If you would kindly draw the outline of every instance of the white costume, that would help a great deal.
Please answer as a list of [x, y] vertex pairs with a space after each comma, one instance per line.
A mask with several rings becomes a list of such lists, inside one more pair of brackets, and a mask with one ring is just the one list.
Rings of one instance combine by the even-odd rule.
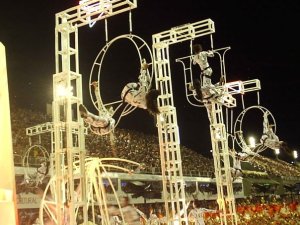
[[121, 95], [122, 100], [123, 98], [123, 102], [126, 102], [131, 105], [138, 108], [147, 109], [146, 102], [146, 96], [147, 90], [145, 86], [141, 86], [141, 84], [139, 83], [128, 83], [123, 89]]
[[208, 57], [213, 57], [214, 55], [213, 51], [209, 51], [211, 50], [207, 51], [201, 51], [198, 53], [197, 53], [192, 57], [194, 66], [196, 64], [198, 64], [200, 66], [202, 78], [202, 86], [203, 88], [207, 87], [211, 87], [212, 85], [211, 81], [212, 69], [209, 65], [207, 58]]
[[139, 77], [138, 76], [139, 82], [135, 83], [134, 82], [126, 84], [121, 93], [121, 97], [123, 100], [123, 102], [126, 102], [131, 105], [138, 108], [147, 109], [146, 100], [146, 95], [148, 92], [150, 84], [150, 76], [148, 72], [147, 67], [148, 65], [144, 63], [142, 66]]
[[[210, 98], [214, 98], [221, 95], [215, 88], [215, 85], [212, 84], [211, 79], [211, 78], [213, 71], [208, 62], [208, 57], [214, 57], [214, 53], [212, 50], [204, 51], [202, 50], [202, 46], [199, 44], [197, 44], [193, 46], [193, 50], [194, 54], [192, 57], [192, 61], [194, 65], [198, 64], [201, 70], [200, 77], [202, 81], [200, 86], [200, 81], [197, 82], [198, 79], [194, 79], [193, 85], [192, 89], [195, 89], [193, 94], [196, 94], [197, 98], [201, 100], [202, 101], [206, 101], [210, 99]], [[220, 85], [221, 81], [217, 84]]]
[[203, 208], [200, 207], [200, 201], [198, 200], [194, 200], [193, 204], [193, 208], [188, 214], [188, 221], [194, 223], [194, 225], [205, 225], [204, 218], [204, 216], [203, 218], [205, 212], [216, 212], [216, 210], [214, 210]]
[[115, 125], [115, 121], [111, 116], [109, 113], [105, 113], [101, 114], [98, 116], [91, 113], [81, 104], [80, 106], [79, 104], [79, 109], [81, 117], [83, 118], [86, 123], [88, 123], [92, 132], [98, 135], [104, 135], [109, 133], [114, 129]]
[[274, 132], [271, 125], [269, 124], [268, 117], [269, 113], [266, 111], [263, 116], [264, 120], [263, 121], [263, 134], [260, 140], [260, 141], [263, 146], [267, 146], [269, 148], [273, 149], [273, 150], [282, 148], [283, 141], [280, 141], [278, 137]]
[[214, 210], [212, 210], [204, 208], [195, 208], [191, 210], [188, 215], [188, 220], [196, 225], [205, 225], [204, 217], [204, 213], [207, 212], [217, 212]]
[[108, 116], [102, 116], [102, 117], [94, 115], [95, 114], [88, 113], [88, 116], [83, 120], [86, 122], [90, 125], [90, 128], [92, 132], [98, 135], [104, 135], [109, 133], [114, 129], [115, 121], [112, 117]]
[[37, 169], [36, 176], [36, 188], [40, 183], [41, 185], [48, 172], [48, 169], [47, 162], [43, 162], [39, 168]]
[[243, 176], [243, 172], [241, 166], [241, 161], [242, 161], [246, 160], [244, 159], [249, 155], [244, 152], [238, 152], [238, 154], [235, 150], [231, 150], [230, 153], [233, 159], [233, 165], [231, 169], [232, 177], [234, 179], [238, 178]]

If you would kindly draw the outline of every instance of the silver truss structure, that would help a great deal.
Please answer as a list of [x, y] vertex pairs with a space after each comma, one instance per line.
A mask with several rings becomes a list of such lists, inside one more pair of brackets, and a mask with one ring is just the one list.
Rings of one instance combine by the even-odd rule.
[[[83, 212], [84, 224], [88, 222], [87, 209], [88, 205], [86, 183], [85, 163], [86, 155], [84, 134], [85, 128], [79, 114], [78, 106], [82, 103], [82, 78], [79, 72], [79, 61], [78, 28], [82, 26], [92, 25], [97, 21], [128, 11], [137, 7], [137, 0], [84, 0], [81, 4], [56, 14], [55, 41], [55, 58], [56, 68], [53, 77], [53, 123], [41, 125], [27, 130], [29, 136], [48, 131], [52, 131], [52, 152], [55, 157], [51, 157], [55, 180], [51, 191], [55, 192], [55, 198], [52, 203], [56, 209], [56, 215], [52, 215], [57, 225], [63, 225], [65, 203], [68, 202], [70, 224], [76, 224], [76, 210]], [[152, 35], [153, 67], [156, 87], [161, 93], [158, 99], [158, 106], [161, 113], [157, 117], [157, 122], [159, 141], [162, 173], [163, 193], [168, 224], [173, 224], [178, 221], [187, 223], [185, 188], [183, 177], [179, 133], [177, 121], [176, 107], [174, 106], [169, 53], [169, 45], [213, 34], [215, 31], [214, 22], [210, 19], [175, 27], [163, 32]], [[231, 217], [232, 224], [236, 225], [237, 221], [233, 191], [232, 178], [230, 172], [230, 165], [228, 147], [228, 136], [223, 119], [223, 107], [231, 108], [236, 106], [236, 102], [232, 95], [260, 89], [260, 84], [258, 80], [228, 83], [219, 88], [224, 97], [212, 102], [207, 110], [210, 118], [210, 128], [216, 180], [221, 223], [227, 225], [227, 218]], [[80, 185], [80, 196], [75, 196], [75, 183]], [[75, 160], [78, 166], [74, 172], [73, 165]], [[177, 215], [180, 211], [184, 212], [182, 218]]]
[[[220, 212], [221, 223], [226, 225], [230, 223], [234, 225], [237, 225], [237, 216], [236, 212], [235, 199], [233, 191], [233, 178], [231, 174], [230, 157], [228, 146], [228, 133], [225, 125], [223, 113], [223, 107], [236, 107], [236, 102], [232, 103], [231, 99], [235, 99], [231, 96], [236, 94], [242, 94], [246, 92], [260, 90], [260, 84], [259, 80], [255, 80], [245, 81], [246, 82], [239, 81], [237, 86], [237, 82], [225, 83], [221, 89], [223, 89], [223, 96], [230, 96], [230, 98], [219, 98], [211, 100], [210, 104], [205, 104], [210, 121], [210, 130], [212, 145], [212, 150], [214, 162], [217, 192], [218, 196], [217, 200], [219, 207]], [[226, 99], [230, 99], [231, 104], [226, 103]]]
[[[169, 45], [184, 41], [191, 40], [199, 37], [213, 34], [215, 32], [214, 23], [211, 19], [183, 25], [173, 28], [167, 31], [152, 35], [153, 45], [153, 63], [155, 72], [156, 86], [161, 92], [158, 102], [162, 114], [157, 118], [158, 124], [163, 184], [163, 188], [165, 199], [165, 204], [168, 220], [173, 223], [176, 216], [173, 212], [178, 212], [184, 209], [185, 203], [184, 183], [182, 177], [181, 158], [179, 144], [179, 136], [176, 113], [176, 109], [173, 102], [173, 95], [171, 79], [171, 74], [169, 58]], [[231, 108], [236, 106], [236, 99], [231, 95], [240, 94], [261, 89], [259, 80], [243, 81], [229, 83], [215, 88], [217, 93], [222, 93], [221, 97], [213, 101], [209, 104], [204, 104], [210, 119], [210, 129], [213, 152], [217, 191], [218, 196], [217, 201], [219, 206], [221, 223], [227, 225], [229, 220], [233, 225], [237, 225], [237, 219], [233, 189], [228, 148], [228, 136], [223, 118], [223, 107]], [[195, 94], [189, 93], [187, 86], [192, 82], [192, 79], [188, 83], [186, 78], [186, 99], [195, 98]], [[221, 64], [221, 75], [225, 78], [224, 61]], [[187, 223], [187, 215], [184, 214], [181, 220]], [[191, 75], [191, 66], [188, 69], [184, 68], [185, 74], [188, 70]], [[190, 101], [189, 101], [193, 105], [198, 106]], [[182, 59], [177, 59], [183, 63]], [[229, 49], [224, 47], [225, 51]], [[171, 205], [166, 202], [170, 201]]]
[[[90, 25], [97, 21], [131, 10], [137, 7], [137, 0], [87, 0], [81, 2], [81, 4], [56, 14], [55, 41], [55, 54], [56, 72], [53, 76], [53, 122], [54, 136], [53, 143], [54, 159], [55, 193], [56, 221], [58, 225], [63, 225], [63, 213], [65, 206], [65, 202], [68, 202], [70, 224], [76, 224], [76, 214], [75, 209], [82, 208], [84, 223], [88, 223], [87, 206], [87, 196], [85, 170], [85, 160], [86, 156], [83, 121], [80, 117], [78, 107], [82, 102], [82, 78], [79, 72], [79, 57], [78, 34], [78, 28], [86, 25]], [[75, 189], [74, 184], [80, 183], [80, 201], [76, 201], [74, 194]], [[78, 171], [74, 175], [73, 164], [75, 159], [78, 160]], [[64, 95], [60, 94], [61, 87], [64, 91]]]
[[[153, 64], [155, 75], [156, 88], [160, 91], [160, 95], [158, 98], [158, 105], [161, 113], [157, 117], [157, 123], [159, 139], [163, 188], [163, 194], [165, 203], [166, 215], [169, 223], [172, 224], [179, 219], [179, 223], [183, 222], [188, 223], [187, 219], [185, 190], [182, 172], [182, 163], [180, 149], [179, 131], [177, 121], [176, 107], [174, 106], [172, 85], [169, 52], [169, 45], [178, 43], [198, 37], [211, 34], [215, 32], [213, 21], [211, 19], [176, 27], [163, 32], [152, 35], [153, 47]], [[184, 212], [181, 218], [177, 215], [180, 211]]]

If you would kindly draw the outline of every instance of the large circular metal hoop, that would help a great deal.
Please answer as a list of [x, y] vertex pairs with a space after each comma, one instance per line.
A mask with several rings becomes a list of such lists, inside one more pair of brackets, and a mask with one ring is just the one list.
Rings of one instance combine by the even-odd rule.
[[[238, 116], [234, 126], [234, 133], [236, 141], [239, 147], [244, 151], [250, 151], [251, 149], [245, 140], [244, 136], [243, 135], [243, 121], [247, 112], [248, 112], [251, 110], [260, 110], [262, 113], [263, 114], [267, 112], [268, 112], [269, 117], [269, 121], [270, 125], [272, 125], [274, 133], [276, 133], [276, 122], [273, 116], [269, 110], [264, 107], [260, 106], [252, 106], [243, 110]], [[258, 153], [263, 151], [268, 147], [264, 146], [262, 146], [259, 148], [259, 152], [256, 153]], [[256, 143], [256, 145], [254, 148], [261, 144], [260, 143]]]
[[[48, 161], [50, 156], [49, 155], [48, 151], [43, 146], [39, 145], [31, 145], [24, 154], [23, 158], [22, 165], [24, 169], [24, 173], [26, 177], [32, 178], [29, 171], [31, 166], [32, 167], [40, 166], [41, 163], [46, 162]], [[35, 156], [32, 152], [37, 148], [39, 157]]]
[[[148, 64], [151, 65], [153, 60], [151, 49], [143, 39], [135, 35], [131, 34], [125, 34], [117, 37], [113, 39], [105, 45], [102, 49], [98, 54], [94, 62], [91, 70], [90, 75], [89, 83], [91, 84], [93, 81], [97, 80], [100, 85], [100, 79], [103, 62], [103, 60], [110, 46], [115, 42], [121, 39], [127, 39], [133, 43], [137, 51], [139, 59], [141, 65], [143, 61], [144, 58]], [[90, 96], [92, 100], [94, 106], [98, 111], [100, 107], [101, 108], [104, 108], [104, 105], [109, 106], [122, 103], [123, 102], [119, 99], [115, 101], [108, 103], [102, 101], [101, 94], [102, 93], [98, 93], [101, 99], [101, 103], [104, 104], [101, 107], [97, 106], [98, 101], [97, 100], [93, 93], [92, 87], [89, 84], [89, 88]], [[150, 75], [151, 78], [150, 85], [153, 78], [153, 71], [152, 66], [148, 68]], [[94, 78], [97, 77], [96, 79]]]

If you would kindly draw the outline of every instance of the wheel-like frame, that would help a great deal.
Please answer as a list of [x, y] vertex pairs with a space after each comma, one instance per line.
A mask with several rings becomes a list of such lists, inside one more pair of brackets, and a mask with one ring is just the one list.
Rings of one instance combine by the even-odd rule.
[[[24, 169], [24, 175], [25, 177], [31, 179], [29, 180], [33, 180], [35, 179], [34, 174], [33, 176], [31, 172], [30, 174], [30, 168], [35, 167], [39, 164], [43, 163], [44, 162], [48, 162], [50, 156], [46, 148], [41, 145], [33, 145], [29, 147], [24, 154], [22, 160], [22, 165]], [[36, 149], [38, 149], [38, 154], [40, 155], [38, 158], [33, 156], [35, 155], [32, 152]], [[34, 160], [34, 162], [32, 161], [30, 160]]]
[[[152, 53], [151, 49], [145, 41], [140, 37], [133, 34], [125, 34], [116, 37], [107, 43], [101, 50], [98, 54], [93, 64], [90, 74], [89, 82], [90, 84], [95, 81], [98, 81], [98, 84], [101, 85], [101, 74], [103, 63], [104, 58], [110, 47], [115, 42], [121, 39], [126, 39], [133, 43], [138, 55], [140, 66], [143, 62], [144, 59], [149, 66], [148, 69], [150, 76], [150, 85], [151, 85], [153, 77], [152, 61], [153, 61]], [[99, 87], [99, 91], [98, 96], [100, 96], [101, 101], [98, 101], [96, 95], [95, 97], [94, 91], [91, 85], [89, 85], [89, 89], [90, 97], [92, 100], [94, 106], [99, 112], [99, 109], [106, 110], [108, 107], [118, 105], [114, 109], [113, 116], [123, 103], [121, 99], [116, 100], [111, 102], [103, 102], [101, 95], [101, 91]], [[136, 107], [130, 107], [126, 109], [122, 115], [126, 115], [133, 111]], [[100, 106], [97, 104], [102, 104]], [[120, 92], [121, 94], [121, 89]]]
[[[108, 205], [106, 191], [104, 185], [103, 179], [106, 179], [109, 183], [112, 189], [113, 194], [117, 205], [121, 208], [117, 192], [114, 187], [113, 183], [109, 176], [107, 176], [107, 172], [111, 169], [127, 173], [132, 173], [133, 171], [129, 169], [116, 165], [116, 162], [131, 165], [127, 168], [132, 167], [140, 168], [143, 166], [136, 162], [129, 160], [117, 158], [101, 158], [91, 157], [85, 159], [86, 185], [85, 183], [87, 198], [87, 204], [88, 210], [91, 210], [89, 214], [94, 218], [88, 218], [95, 220], [96, 216], [95, 212], [98, 211], [100, 212], [102, 219], [102, 224], [109, 225], [110, 218], [107, 206]], [[55, 188], [57, 187], [56, 182], [56, 177], [52, 176], [43, 193], [39, 214], [40, 221], [41, 225], [47, 224], [48, 219], [55, 224], [58, 224], [57, 216], [55, 212], [57, 203], [56, 202], [56, 193]], [[73, 163], [74, 175], [80, 172], [79, 168], [80, 164], [78, 160]], [[80, 190], [76, 190], [75, 194], [77, 201], [81, 201], [80, 196]], [[77, 206], [75, 209], [75, 218], [79, 217], [79, 209]], [[66, 215], [67, 212], [65, 208], [63, 208], [63, 215]], [[64, 185], [67, 185], [67, 179]], [[124, 219], [124, 218], [123, 215], [120, 216]]]
[[[257, 110], [261, 111], [263, 115], [267, 112], [268, 114], [268, 118], [269, 122], [273, 129], [274, 133], [276, 133], [276, 122], [274, 117], [270, 111], [266, 108], [262, 106], [256, 105], [258, 106], [252, 106], [245, 109], [239, 114], [234, 125], [234, 134], [236, 142], [241, 149], [245, 152], [252, 153], [259, 153], [265, 150], [267, 147], [262, 145], [258, 149], [257, 147], [262, 144], [256, 142], [255, 147], [250, 147], [247, 143], [243, 134], [243, 121], [247, 112], [251, 110]], [[252, 151], [255, 149], [255, 152]]]

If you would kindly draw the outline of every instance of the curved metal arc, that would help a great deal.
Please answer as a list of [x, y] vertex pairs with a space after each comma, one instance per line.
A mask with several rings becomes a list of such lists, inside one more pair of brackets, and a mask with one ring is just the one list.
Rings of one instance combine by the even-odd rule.
[[[107, 198], [102, 198], [102, 204], [100, 204], [100, 210], [105, 217], [107, 222], [108, 220], [109, 222], [109, 216], [106, 199]], [[116, 200], [119, 206], [120, 206], [116, 189], [115, 189], [113, 184], [110, 178], [106, 178], [108, 181], [111, 187]], [[97, 169], [98, 174], [100, 174], [99, 177], [101, 177], [101, 181], [103, 178], [102, 174], [107, 172], [104, 165], [101, 163], [100, 163], [98, 168]], [[100, 195], [103, 197], [106, 195], [106, 191], [103, 185], [103, 182], [100, 182], [100, 186], [101, 192], [97, 194], [103, 193]], [[100, 166], [102, 171], [103, 169], [103, 172], [101, 174], [100, 168]], [[104, 211], [103, 209], [104, 206]]]
[[[128, 172], [130, 173], [131, 171], [125, 168], [108, 164], [104, 164], [101, 162], [106, 161], [121, 161], [140, 166], [140, 164], [136, 162], [129, 160], [117, 158], [96, 158], [89, 160], [91, 164], [88, 169], [95, 172], [93, 173], [89, 173], [87, 177], [92, 179], [92, 184], [93, 184], [91, 188], [95, 191], [98, 203], [100, 210], [108, 222], [109, 220], [109, 216], [107, 206], [106, 197], [105, 199], [106, 193], [105, 189], [103, 183], [104, 182], [99, 182], [98, 183], [97, 178], [102, 180], [104, 178], [103, 175], [107, 173], [106, 167], [107, 168], [113, 168], [111, 167], [118, 169], [122, 171]], [[108, 181], [112, 189], [117, 203], [119, 207], [120, 208], [121, 208], [117, 193], [111, 180], [109, 177], [105, 177]], [[120, 210], [121, 217], [122, 217], [124, 221], [124, 216], [122, 211]], [[104, 210], [103, 208], [104, 205]]]
[[[52, 199], [54, 200], [46, 200], [47, 198], [47, 194], [48, 190], [51, 190], [51, 185], [56, 181], [56, 177], [54, 175], [49, 181], [44, 191], [41, 202], [41, 205], [39, 209], [39, 216], [41, 225], [44, 225], [44, 212], [47, 213], [48, 218], [54, 220], [54, 221], [57, 225], [58, 221], [57, 220], [56, 213], [53, 211], [57, 209], [50, 209], [49, 204], [57, 205], [56, 204], [56, 200], [55, 202], [56, 197], [54, 196]], [[55, 192], [53, 193], [55, 194]]]
[[[106, 191], [103, 182], [99, 182], [104, 178], [107, 179], [113, 191], [116, 200], [120, 209], [120, 204], [117, 193], [112, 181], [109, 177], [103, 176], [103, 174], [107, 174], [107, 168], [114, 168], [124, 172], [131, 173], [132, 171], [128, 169], [122, 167], [109, 164], [105, 164], [102, 162], [110, 162], [115, 161], [124, 162], [138, 166], [141, 166], [141, 164], [130, 160], [117, 158], [101, 158], [91, 157], [85, 159], [85, 173], [87, 173], [86, 185], [88, 193], [87, 200], [88, 198], [88, 205], [92, 205], [94, 208], [94, 192], [96, 195], [97, 201], [102, 215], [106, 215], [107, 222], [109, 220], [106, 198]], [[55, 213], [56, 208], [52, 209], [51, 205], [56, 205], [56, 200], [55, 192], [52, 193], [51, 200], [48, 199], [47, 194], [49, 190], [51, 191], [52, 187], [56, 187], [55, 183], [56, 181], [55, 176], [53, 176], [47, 185], [43, 194], [39, 214], [41, 225], [44, 225], [44, 221], [43, 219], [45, 214], [53, 221], [58, 224], [57, 214]], [[80, 162], [78, 160], [73, 162], [74, 168], [75, 173], [79, 173], [78, 169]], [[79, 208], [77, 207], [75, 210], [75, 214], [77, 217]]]
[[101, 162], [104, 161], [120, 161], [125, 162], [139, 166], [141, 166], [141, 164], [131, 160], [120, 158], [101, 158]]
[[[225, 62], [225, 54], [229, 49], [230, 51], [231, 47], [226, 47], [222, 48], [211, 50], [219, 56], [220, 63], [221, 73], [220, 80], [223, 76], [225, 84], [226, 82], [226, 77]], [[223, 53], [218, 53], [221, 51], [223, 51]]]
[[[152, 65], [152, 60], [153, 58], [151, 50], [145, 41], [141, 38], [135, 35], [131, 34], [125, 34], [117, 37], [113, 39], [104, 46], [97, 56], [92, 67], [92, 69], [90, 73], [90, 77], [89, 82], [92, 83], [92, 79], [94, 70], [96, 66], [95, 67], [96, 64], [98, 68], [97, 77], [98, 82], [100, 85], [100, 78], [103, 60], [110, 46], [116, 41], [120, 39], [129, 39], [134, 45], [138, 53], [138, 54], [140, 62], [141, 64], [143, 59], [142, 60], [141, 51], [142, 49], [146, 48], [150, 57], [150, 62], [147, 63], [151, 65]], [[97, 108], [96, 103], [99, 102], [98, 100], [95, 101], [92, 93], [92, 89], [90, 85], [89, 88], [90, 97], [92, 100], [94, 106], [98, 111], [99, 109], [100, 108], [104, 108], [105, 105], [113, 105], [110, 103], [108, 104], [104, 104], [102, 100], [101, 101], [102, 106]], [[151, 71], [150, 80], [149, 86], [147, 88], [149, 89], [151, 85], [153, 78], [154, 70], [153, 72], [153, 68]], [[135, 108], [131, 111], [129, 111], [122, 115], [124, 116], [128, 114], [134, 110]], [[122, 103], [119, 101], [114, 101], [113, 104]], [[101, 99], [100, 87], [99, 89], [99, 94], [101, 100], [102, 98]], [[115, 114], [116, 110], [114, 110], [113, 115]], [[120, 108], [120, 104], [117, 108], [118, 109]], [[140, 41], [142, 43], [137, 43]], [[114, 126], [116, 127], [118, 123]], [[119, 117], [118, 122], [120, 119]]]
[[[191, 82], [190, 84], [193, 84], [193, 78], [191, 66], [191, 56], [187, 56], [185, 57], [178, 58], [177, 57], [176, 62], [180, 62], [182, 64], [184, 73], [185, 91], [186, 98], [189, 103], [193, 106], [198, 107], [205, 107], [202, 102], [198, 99], [196, 98], [194, 94], [189, 94], [188, 92], [188, 88], [189, 82], [188, 84], [187, 78], [188, 74], [187, 76], [186, 69], [187, 71], [184, 61], [183, 63], [183, 59], [190, 59], [190, 69], [189, 67], [190, 73], [190, 78]], [[191, 101], [189, 97], [189, 96], [193, 96], [193, 100], [194, 99], [200, 104], [196, 104]]]
[[35, 177], [29, 174], [30, 163], [29, 161], [30, 153], [33, 148], [37, 148], [42, 152], [43, 156], [42, 158], [45, 159], [42, 161], [49, 161], [49, 158], [50, 156], [46, 148], [41, 145], [31, 145], [24, 154], [22, 161], [22, 165], [24, 169], [24, 175], [29, 178], [32, 179], [36, 178]]
[[[96, 62], [101, 55], [100, 62], [99, 64], [98, 62], [99, 67], [98, 74], [98, 80], [100, 80], [101, 71], [102, 67], [102, 63], [106, 53], [109, 47], [116, 41], [120, 39], [124, 39], [125, 38], [131, 40], [135, 47], [138, 51], [139, 59], [140, 57], [140, 62], [142, 62], [142, 58], [139, 50], [144, 46], [146, 46], [147, 47], [150, 54], [151, 60], [152, 63], [152, 56], [150, 48], [148, 46], [144, 40], [137, 36], [132, 34], [123, 34], [125, 35], [121, 35], [113, 39], [103, 47], [103, 48], [99, 53], [95, 60]], [[139, 40], [143, 42], [143, 43], [140, 48], [134, 40], [135, 39]], [[92, 81], [92, 74], [94, 66], [93, 64], [93, 66], [90, 75], [90, 84]], [[90, 87], [90, 95], [92, 95], [92, 91]], [[153, 71], [152, 69], [151, 78], [153, 77]], [[103, 53], [102, 57], [101, 54], [101, 53]], [[96, 105], [95, 108], [97, 109]]]
[[[248, 111], [252, 109], [256, 109], [260, 110], [264, 115], [265, 112], [269, 112], [268, 113], [273, 121], [274, 133], [276, 133], [276, 123], [275, 119], [270, 111], [264, 107], [259, 105], [255, 106], [251, 106], [243, 110], [238, 116], [235, 123], [234, 128], [234, 134], [236, 138], [236, 141], [240, 148], [244, 150], [250, 150], [250, 148], [246, 143], [245, 139], [243, 135], [243, 129], [242, 131], [243, 125], [243, 121], [245, 116]], [[268, 148], [265, 146], [261, 145], [261, 143], [259, 143], [250, 151], [256, 150], [256, 153], [259, 153], [263, 151]]]
[[134, 111], [137, 107], [129, 105], [130, 104], [126, 104], [126, 106], [123, 110], [121, 114], [121, 116], [125, 116], [129, 114]]

